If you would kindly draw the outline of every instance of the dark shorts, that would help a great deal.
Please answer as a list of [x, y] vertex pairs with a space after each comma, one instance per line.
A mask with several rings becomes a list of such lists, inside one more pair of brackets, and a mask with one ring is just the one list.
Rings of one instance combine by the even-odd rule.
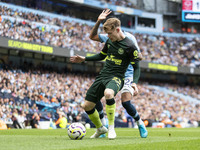
[[86, 98], [84, 98], [88, 101], [96, 103], [101, 100], [101, 99], [104, 95], [104, 91], [106, 88], [113, 89], [114, 91], [114, 95], [115, 95], [120, 91], [122, 87], [124, 82], [123, 79], [116, 77], [107, 77], [107, 78], [100, 76], [98, 76], [95, 81], [88, 90], [86, 94]]

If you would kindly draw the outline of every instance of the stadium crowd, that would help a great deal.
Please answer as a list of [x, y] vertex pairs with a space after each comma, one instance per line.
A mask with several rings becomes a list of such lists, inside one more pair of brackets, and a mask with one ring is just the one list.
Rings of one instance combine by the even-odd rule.
[[[50, 72], [49, 70], [53, 70], [52, 67], [37, 66], [22, 64], [23, 68], [3, 69], [0, 70], [0, 119], [8, 123], [12, 121], [15, 128], [23, 128], [23, 122], [31, 120], [36, 123], [32, 126], [37, 127], [38, 120], [50, 120], [51, 117], [55, 122], [59, 117], [60, 111], [66, 115], [69, 122], [74, 122], [82, 120], [85, 114], [80, 105], [83, 101], [87, 90], [94, 80], [95, 77], [87, 74], [59, 73], [55, 71]], [[0, 6], [0, 36], [6, 37], [12, 39], [54, 46], [74, 50], [89, 52], [99, 52], [103, 44], [89, 40], [89, 34], [92, 27], [86, 24], [82, 24], [77, 22], [73, 22], [49, 16], [44, 16], [30, 12], [22, 12], [22, 11]], [[155, 122], [165, 122], [166, 120], [174, 124], [184, 122], [195, 125], [199, 121], [200, 111], [200, 105], [189, 102], [182, 98], [161, 92], [149, 87], [147, 82], [140, 82], [138, 86], [140, 93], [133, 101], [142, 119], [146, 119]], [[158, 35], [153, 35], [134, 33], [144, 58], [144, 61], [181, 66], [200, 67], [200, 38], [170, 37]], [[199, 87], [183, 86], [159, 83], [158, 85], [166, 88], [192, 97], [200, 100]], [[116, 117], [120, 120], [126, 121], [126, 115], [120, 101], [120, 92], [116, 97], [116, 104], [117, 106]], [[128, 1], [120, 1], [121, 5], [118, 0], [106, 0], [105, 2], [112, 4], [132, 7]], [[101, 100], [105, 105], [105, 100]], [[103, 32], [101, 27], [101, 32]]]
[[[63, 113], [67, 116], [68, 122], [85, 121], [85, 115], [83, 110], [80, 106], [84, 99], [87, 89], [93, 82], [95, 78], [93, 76], [85, 74], [59, 73], [52, 71], [53, 72], [41, 69], [35, 69], [33, 67], [22, 65], [32, 69], [28, 71], [24, 71], [24, 68], [17, 68], [9, 70], [5, 69], [0, 69], [0, 119], [6, 122], [13, 122], [15, 128], [16, 124], [16, 120], [18, 120], [18, 124], [38, 118], [41, 120], [50, 120], [51, 117], [55, 122], [59, 116], [59, 112]], [[183, 122], [193, 124], [197, 124], [199, 120], [200, 110], [200, 105], [185, 100], [185, 99], [156, 90], [152, 88], [148, 87], [148, 83], [144, 82], [138, 83], [139, 95], [135, 97], [132, 101], [135, 105], [142, 119], [146, 119], [152, 122], [160, 122], [166, 119], [171, 120], [174, 124]], [[116, 117], [120, 120], [126, 122], [126, 116], [120, 100], [120, 92], [116, 97], [116, 106], [117, 104]], [[173, 88], [179, 92], [193, 96], [198, 99], [200, 94], [196, 93], [195, 89], [188, 86], [186, 88], [177, 86]], [[173, 86], [167, 83], [166, 88], [172, 88]], [[106, 100], [102, 99], [104, 106]]]
[[[57, 18], [54, 18], [50, 16], [44, 16], [36, 14], [29, 12], [23, 12], [18, 10], [14, 10], [10, 8], [0, 6], [0, 16], [1, 14], [0, 23], [0, 36], [7, 37], [12, 39], [25, 41], [38, 43], [40, 44], [51, 45], [56, 47], [60, 47], [72, 50], [82, 51], [89, 52], [98, 52], [101, 50], [102, 44], [89, 39], [89, 34], [92, 28], [92, 27], [86, 24], [82, 24], [77, 22], [71, 22]], [[200, 67], [200, 38], [171, 37], [164, 36], [158, 35], [152, 35], [135, 33], [137, 34], [134, 34], [136, 38], [142, 53], [145, 61], [157, 63], [168, 64], [172, 65], [181, 66]]]
[[191, 86], [182, 86], [175, 84], [170, 84], [164, 83], [166, 84], [159, 83], [158, 85], [166, 88], [174, 92], [181, 93], [185, 95], [188, 95], [199, 100], [200, 100], [200, 91], [198, 86], [193, 86], [195, 85]]
[[131, 1], [127, 0], [122, 1], [120, 0], [98, 0], [101, 1], [103, 3], [107, 3], [113, 5], [121, 6], [125, 7], [136, 8], [136, 7]]

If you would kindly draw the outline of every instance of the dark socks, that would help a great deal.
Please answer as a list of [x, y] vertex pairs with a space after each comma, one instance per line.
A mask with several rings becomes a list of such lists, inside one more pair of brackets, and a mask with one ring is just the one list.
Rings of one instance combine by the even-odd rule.
[[106, 101], [106, 105], [111, 105], [115, 104], [115, 102], [114, 98], [110, 99], [107, 99]]
[[95, 107], [97, 110], [99, 114], [100, 119], [102, 119], [104, 117], [103, 106], [100, 100], [99, 102], [97, 102]]
[[140, 118], [139, 114], [138, 114], [136, 109], [134, 105], [130, 103], [132, 102], [129, 101], [125, 101], [127, 102], [122, 102], [123, 107], [126, 109], [127, 113], [135, 119], [135, 121], [138, 121]]
[[95, 108], [93, 108], [93, 109], [89, 111], [85, 111], [88, 115], [93, 114], [95, 112]]

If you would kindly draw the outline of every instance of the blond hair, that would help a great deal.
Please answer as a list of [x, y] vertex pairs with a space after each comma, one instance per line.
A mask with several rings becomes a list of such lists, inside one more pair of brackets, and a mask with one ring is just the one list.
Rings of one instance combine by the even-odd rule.
[[109, 20], [108, 18], [104, 24], [103, 23], [103, 28], [106, 33], [108, 30], [112, 30], [111, 31], [115, 29], [116, 27], [120, 27], [121, 25], [121, 21], [117, 18], [109, 18]]

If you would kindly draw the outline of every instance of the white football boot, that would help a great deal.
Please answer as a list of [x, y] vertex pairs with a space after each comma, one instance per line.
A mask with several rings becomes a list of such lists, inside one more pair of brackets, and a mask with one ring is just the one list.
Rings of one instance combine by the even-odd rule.
[[108, 132], [108, 138], [111, 140], [116, 138], [116, 133], [114, 127], [114, 125], [109, 125]]
[[99, 138], [99, 136], [108, 132], [108, 129], [104, 126], [101, 127], [96, 130], [96, 132], [89, 138]]

